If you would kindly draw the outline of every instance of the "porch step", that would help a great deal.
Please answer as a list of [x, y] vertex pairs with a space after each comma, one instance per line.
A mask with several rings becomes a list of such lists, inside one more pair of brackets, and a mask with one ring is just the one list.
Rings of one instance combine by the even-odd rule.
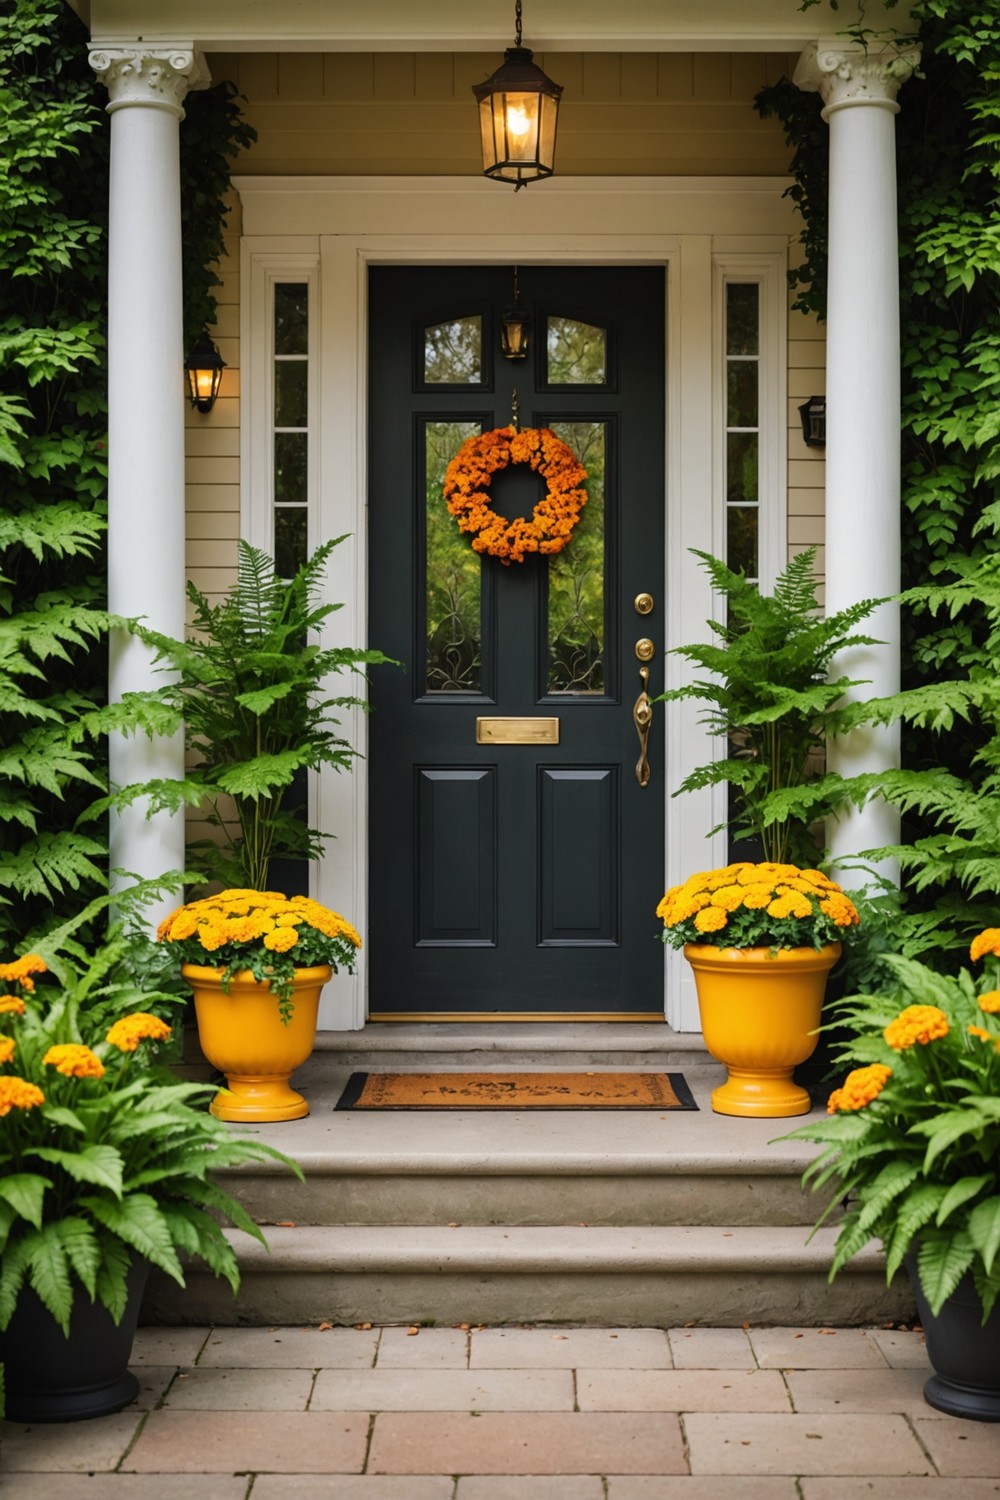
[[[830, 1286], [826, 1281], [835, 1229], [810, 1232], [821, 1203], [800, 1190], [800, 1174], [814, 1152], [808, 1143], [778, 1139], [803, 1121], [734, 1119], [711, 1113], [710, 1092], [723, 1075], [700, 1041], [649, 1027], [571, 1027], [497, 1035], [501, 1028], [417, 1028], [384, 1026], [325, 1037], [295, 1080], [312, 1105], [309, 1118], [250, 1131], [297, 1159], [306, 1177], [300, 1184], [276, 1163], [263, 1163], [227, 1176], [224, 1183], [265, 1227], [270, 1253], [234, 1231], [244, 1279], [236, 1301], [225, 1286], [193, 1267], [186, 1292], [160, 1276], [151, 1279], [144, 1316], [150, 1321], [233, 1323], [328, 1322], [664, 1324], [850, 1324], [911, 1318], [910, 1296], [900, 1282], [887, 1291], [880, 1254], [870, 1249]], [[645, 1067], [683, 1069], [700, 1111], [337, 1113], [334, 1106], [351, 1071], [386, 1067], [401, 1071], [446, 1067], [456, 1069]]]

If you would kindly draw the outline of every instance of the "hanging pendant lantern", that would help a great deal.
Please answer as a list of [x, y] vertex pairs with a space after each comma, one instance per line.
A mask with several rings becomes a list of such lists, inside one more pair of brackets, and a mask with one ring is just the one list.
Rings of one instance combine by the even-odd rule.
[[505, 51], [504, 62], [486, 82], [472, 87], [479, 106], [484, 176], [513, 183], [517, 191], [527, 183], [553, 174], [558, 109], [562, 86], [555, 83], [534, 63], [532, 50], [522, 47], [522, 0], [516, 0], [515, 45]]
[[514, 267], [514, 300], [512, 305], [500, 313], [500, 339], [502, 355], [509, 360], [520, 360], [526, 357], [529, 349], [530, 335], [530, 315], [521, 308], [517, 267]]

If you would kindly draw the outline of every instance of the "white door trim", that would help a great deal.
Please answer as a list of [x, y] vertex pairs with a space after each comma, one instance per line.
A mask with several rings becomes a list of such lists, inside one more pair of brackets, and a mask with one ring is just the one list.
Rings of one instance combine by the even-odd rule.
[[[263, 340], [268, 324], [262, 289], [277, 275], [318, 262], [319, 366], [315, 504], [311, 508], [310, 541], [349, 532], [330, 569], [330, 597], [345, 602], [335, 621], [345, 643], [362, 644], [367, 632], [367, 271], [373, 263], [663, 264], [667, 278], [665, 494], [667, 549], [663, 648], [703, 635], [714, 606], [704, 575], [687, 554], [691, 547], [719, 554], [724, 541], [719, 432], [714, 400], [718, 388], [716, 262], [766, 269], [774, 349], [785, 348], [785, 297], [777, 292], [794, 223], [781, 180], [564, 179], [516, 195], [477, 179], [235, 179], [243, 202], [241, 356], [243, 409], [242, 534], [256, 546], [271, 546], [270, 480], [259, 456], [260, 381], [270, 378]], [[359, 759], [352, 773], [322, 777], [312, 804], [319, 826], [337, 834], [317, 872], [315, 896], [366, 929], [368, 889], [366, 762]], [[667, 801], [665, 840], [668, 885], [725, 857], [724, 837], [704, 837], [722, 818], [721, 796], [709, 791]], [[670, 793], [705, 756], [705, 740], [692, 704], [671, 705], [653, 727], [665, 734]], [[355, 1029], [365, 1024], [367, 987], [363, 950], [356, 978], [340, 976], [326, 989], [320, 1023], [325, 1029]], [[666, 1018], [678, 1030], [698, 1030], [698, 1013], [688, 968], [676, 954], [669, 954], [665, 982]], [[784, 474], [784, 360], [780, 360], [769, 424], [775, 435], [770, 474]], [[762, 575], [775, 572], [783, 560], [784, 486], [777, 507], [782, 520], [765, 531]], [[357, 713], [343, 723], [344, 737], [364, 752], [368, 721]], [[683, 681], [680, 659], [666, 657], [666, 681], [671, 687]], [[655, 937], [658, 891], [650, 896], [650, 935]], [[614, 224], [615, 233], [594, 233], [594, 224]]]

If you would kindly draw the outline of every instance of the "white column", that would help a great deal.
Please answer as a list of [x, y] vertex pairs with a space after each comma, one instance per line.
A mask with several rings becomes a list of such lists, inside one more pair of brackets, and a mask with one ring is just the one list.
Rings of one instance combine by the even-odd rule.
[[[185, 619], [184, 494], [184, 418], [181, 241], [178, 127], [187, 90], [207, 81], [207, 72], [191, 43], [164, 47], [93, 47], [89, 62], [109, 90], [111, 117], [108, 297], [109, 504], [108, 589], [110, 610], [175, 637], [183, 636]], [[148, 878], [184, 868], [184, 814], [147, 816], [139, 802], [113, 818], [110, 833], [110, 865]], [[111, 785], [184, 775], [183, 737], [153, 739], [114, 737], [110, 746]], [[113, 702], [127, 692], [156, 688], [149, 650], [125, 632], [116, 631], [109, 645], [110, 693]], [[131, 883], [125, 878], [113, 878], [116, 888]]]
[[[918, 64], [919, 50], [912, 46], [865, 48], [856, 42], [812, 43], [802, 54], [793, 79], [801, 88], [820, 92], [829, 129], [829, 189], [825, 569], [827, 610], [832, 613], [865, 598], [893, 596], [900, 588], [900, 368], [898, 251], [894, 120], [897, 90]], [[861, 699], [897, 693], [900, 680], [900, 628], [898, 604], [883, 604], [860, 629], [884, 643], [876, 647], [855, 648], [836, 661], [833, 670], [867, 682], [850, 696]], [[898, 842], [899, 814], [879, 798], [830, 822], [827, 838], [834, 860], [848, 861], [862, 850]], [[899, 728], [857, 730], [828, 746], [828, 766], [845, 777], [899, 766]]]

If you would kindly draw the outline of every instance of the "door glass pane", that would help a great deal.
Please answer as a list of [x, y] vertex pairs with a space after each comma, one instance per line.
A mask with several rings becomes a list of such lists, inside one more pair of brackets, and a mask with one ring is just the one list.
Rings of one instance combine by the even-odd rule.
[[482, 692], [481, 633], [481, 559], [446, 508], [442, 488], [447, 466], [465, 440], [481, 431], [481, 423], [473, 421], [429, 421], [423, 424], [424, 440], [426, 543], [425, 567], [426, 693]]
[[479, 314], [427, 327], [424, 331], [423, 378], [425, 384], [461, 385], [482, 383], [482, 320]]
[[553, 422], [550, 429], [567, 444], [587, 470], [587, 502], [566, 548], [548, 559], [548, 667], [546, 692], [551, 693], [598, 695], [605, 693], [604, 651], [606, 634], [604, 594], [605, 560], [604, 489], [606, 454], [606, 424], [602, 422]]
[[551, 385], [603, 385], [607, 382], [606, 332], [603, 328], [563, 317], [550, 316], [547, 320], [547, 383]]
[[275, 355], [296, 355], [305, 356], [308, 350], [308, 283], [277, 283], [274, 290], [275, 338]]
[[727, 417], [726, 450], [727, 560], [729, 567], [755, 580], [759, 572], [760, 434], [759, 417], [760, 395], [760, 289], [758, 283], [726, 283], [726, 327]]

